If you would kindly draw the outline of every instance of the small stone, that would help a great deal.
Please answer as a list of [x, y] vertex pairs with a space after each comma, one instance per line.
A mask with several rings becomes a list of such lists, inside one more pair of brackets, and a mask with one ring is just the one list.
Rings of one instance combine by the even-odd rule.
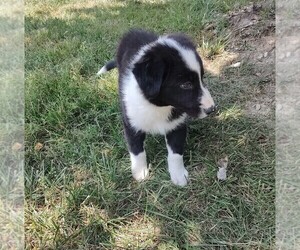
[[255, 107], [255, 108], [257, 111], [261, 109], [261, 105], [260, 104], [256, 104]]
[[235, 63], [229, 66], [230, 67], [235, 68], [240, 66], [241, 64], [241, 62], [236, 62], [238, 63]]

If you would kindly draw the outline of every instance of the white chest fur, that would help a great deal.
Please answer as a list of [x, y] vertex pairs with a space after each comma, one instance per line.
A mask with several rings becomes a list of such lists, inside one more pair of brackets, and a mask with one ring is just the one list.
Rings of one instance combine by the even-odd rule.
[[184, 114], [178, 118], [171, 121], [170, 122], [168, 118], [171, 116], [172, 108], [171, 106], [159, 107], [150, 103], [143, 95], [133, 74], [129, 73], [126, 78], [122, 79], [125, 81], [122, 89], [123, 99], [126, 109], [126, 114], [129, 120], [131, 125], [137, 130], [141, 130], [145, 132], [152, 133], [165, 134], [169, 131], [173, 130], [179, 125], [184, 122], [187, 116], [188, 115]]

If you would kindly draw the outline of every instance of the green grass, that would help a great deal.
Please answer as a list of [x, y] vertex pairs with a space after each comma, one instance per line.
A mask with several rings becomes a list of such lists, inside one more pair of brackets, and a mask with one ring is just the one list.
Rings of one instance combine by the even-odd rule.
[[[117, 72], [113, 71], [100, 79], [95, 78], [95, 74], [101, 65], [113, 57], [118, 40], [126, 29], [137, 26], [163, 33], [182, 31], [190, 35], [199, 46], [206, 44], [207, 58], [220, 54], [226, 49], [227, 24], [223, 15], [233, 8], [237, 8], [246, 2], [241, 0], [189, 1], [66, 1], [50, 0], [41, 2], [32, 0], [26, 2], [26, 87], [25, 91], [26, 107], [26, 157], [25, 174], [26, 196], [26, 249], [217, 249], [270, 249], [274, 248], [274, 200], [275, 194], [274, 131], [261, 119], [247, 116], [243, 110], [243, 106], [256, 86], [256, 79], [248, 76], [253, 67], [247, 63], [239, 69], [224, 70], [225, 80], [218, 76], [207, 75], [211, 91], [221, 108], [218, 116], [199, 121], [191, 121], [184, 159], [191, 176], [191, 183], [185, 188], [176, 187], [171, 183], [166, 166], [167, 151], [162, 136], [149, 136], [146, 141], [147, 157], [152, 166], [149, 180], [138, 184], [132, 179], [129, 166], [129, 157], [123, 137], [117, 91]], [[225, 154], [229, 157], [228, 179], [224, 183], [216, 180], [217, 167], [216, 161]], [[207, 36], [201, 31], [210, 23], [215, 23], [217, 34]], [[36, 148], [37, 143], [43, 144], [41, 149]]]

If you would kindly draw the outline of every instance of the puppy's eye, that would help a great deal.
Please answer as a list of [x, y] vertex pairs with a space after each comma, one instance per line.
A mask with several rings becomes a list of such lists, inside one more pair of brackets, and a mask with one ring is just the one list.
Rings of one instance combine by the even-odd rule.
[[180, 84], [180, 88], [185, 90], [189, 90], [193, 89], [193, 86], [191, 82], [187, 82]]

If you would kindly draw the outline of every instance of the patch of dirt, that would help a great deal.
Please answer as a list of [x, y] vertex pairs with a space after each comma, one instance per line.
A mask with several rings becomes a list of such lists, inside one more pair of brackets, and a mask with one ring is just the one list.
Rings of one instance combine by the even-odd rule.
[[[212, 59], [204, 58], [204, 65], [207, 71], [213, 75], [219, 77], [221, 81], [228, 82], [234, 81], [239, 85], [244, 85], [243, 88], [248, 96], [241, 99], [247, 102], [241, 101], [241, 105], [243, 105], [243, 111], [246, 116], [254, 117], [264, 119], [270, 126], [274, 126], [275, 94], [275, 2], [270, 0], [251, 3], [243, 8], [228, 13], [225, 17], [229, 24], [229, 28], [230, 37], [224, 52], [216, 56]], [[230, 72], [225, 73], [228, 68]]]
[[[212, 60], [210, 60], [206, 58], [202, 58], [204, 64], [205, 70], [206, 70], [211, 74], [216, 76], [221, 75], [223, 68], [231, 64], [238, 57], [236, 53], [228, 52], [229, 51], [224, 51], [221, 55], [217, 56]], [[201, 52], [199, 49], [199, 54], [201, 54]]]
[[240, 10], [228, 14], [228, 19], [232, 33], [228, 47], [229, 51], [237, 53], [239, 55], [237, 59], [240, 62], [249, 63], [253, 65], [253, 71], [249, 72], [249, 78], [252, 77], [257, 81], [256, 88], [251, 97], [246, 103], [244, 111], [246, 115], [271, 119], [273, 124], [272, 116], [273, 116], [275, 105], [275, 6], [273, 1], [263, 1], [265, 2], [253, 4], [253, 3]]

